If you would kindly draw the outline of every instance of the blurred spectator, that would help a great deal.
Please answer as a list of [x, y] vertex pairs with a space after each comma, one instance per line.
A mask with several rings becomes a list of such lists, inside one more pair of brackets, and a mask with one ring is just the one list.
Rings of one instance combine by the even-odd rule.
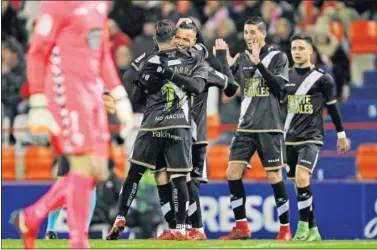
[[270, 36], [276, 34], [277, 27], [277, 23], [280, 17], [283, 17], [287, 19], [292, 23], [295, 23], [295, 19], [294, 15], [293, 8], [290, 4], [284, 1], [280, 1], [279, 3], [276, 1], [263, 1], [261, 9], [262, 17], [268, 24], [268, 32]]
[[244, 23], [252, 16], [261, 16], [261, 5], [262, 5], [261, 1], [257, 0], [249, 0], [251, 1], [246, 1], [241, 5], [236, 6], [232, 8], [231, 9], [230, 14], [231, 18], [235, 21], [236, 27], [237, 32], [243, 32], [244, 27]]
[[[174, 22], [178, 22], [179, 18], [184, 17], [192, 17], [198, 19], [199, 19], [199, 15], [193, 7], [192, 7], [190, 3], [188, 7], [187, 5], [184, 10], [182, 7], [182, 11], [186, 11], [181, 13], [177, 5], [179, 1], [173, 0], [167, 0], [162, 2], [161, 3], [162, 18], [165, 19], [169, 19], [173, 21]], [[183, 2], [188, 2], [186, 1], [180, 1]]]
[[12, 4], [11, 4], [6, 0], [2, 0], [2, 21], [1, 19], [2, 25], [1, 24], [2, 30], [2, 36], [7, 35], [15, 37], [19, 43], [23, 46], [24, 50], [27, 46], [28, 42], [28, 33], [26, 29], [26, 20], [18, 16], [18, 9], [14, 8]]
[[135, 57], [136, 58], [145, 52], [151, 52], [153, 49], [155, 44], [153, 40], [153, 35], [155, 23], [159, 20], [159, 16], [157, 14], [151, 13], [150, 14], [146, 16], [146, 19], [143, 25], [143, 33], [140, 35], [134, 38], [133, 43], [133, 53]]
[[275, 44], [277, 44], [280, 50], [284, 52], [287, 56], [289, 61], [289, 67], [293, 67], [293, 61], [292, 56], [290, 50], [290, 38], [293, 34], [294, 32], [294, 28], [292, 24], [288, 19], [284, 18], [280, 18], [277, 23], [277, 31], [276, 35], [274, 39]]
[[[214, 48], [216, 38], [221, 38], [225, 40], [229, 46], [229, 49], [232, 56], [233, 56], [238, 53], [244, 51], [246, 47], [243, 39], [239, 38], [236, 32], [236, 28], [234, 23], [232, 19], [228, 18], [226, 18], [219, 21], [218, 26], [215, 27], [214, 34], [214, 38], [207, 42], [207, 47], [209, 51], [212, 51], [213, 46]], [[217, 60], [211, 52], [209, 55], [208, 61], [212, 67], [213, 67], [217, 70], [220, 70], [220, 66]]]
[[127, 70], [128, 70], [133, 59], [133, 57], [132, 52], [130, 48], [124, 45], [122, 45], [117, 48], [115, 52], [115, 64], [118, 70], [118, 72], [121, 79], [122, 77]]
[[132, 48], [132, 41], [129, 36], [125, 34], [120, 30], [118, 25], [117, 24], [113, 19], [109, 19], [108, 22], [109, 33], [110, 37], [111, 47], [111, 53], [114, 60], [115, 62], [115, 54], [117, 50], [120, 46], [125, 46], [129, 48], [129, 49]]
[[315, 45], [323, 62], [331, 71], [335, 81], [337, 89], [337, 97], [342, 100], [345, 101], [342, 95], [343, 89], [348, 87], [351, 78], [350, 75], [350, 64], [349, 59], [346, 53], [336, 38], [327, 31], [325, 30], [318, 30], [314, 36]]
[[[141, 34], [143, 30], [143, 25], [145, 21], [146, 13], [146, 9], [142, 7], [135, 4], [131, 1], [121, 0], [115, 0], [112, 9], [109, 14], [109, 18], [113, 19], [117, 23], [119, 27], [125, 34], [129, 35], [132, 39], [137, 36]], [[142, 2], [141, 0], [137, 2]]]
[[220, 27], [221, 29], [221, 26], [219, 25], [222, 20], [230, 18], [229, 17], [229, 12], [223, 1], [207, 1], [207, 2], [204, 8], [204, 13], [207, 20], [203, 26], [203, 35], [209, 40], [214, 39], [215, 37], [215, 32], [216, 28]]
[[360, 16], [356, 10], [351, 8], [347, 7], [345, 3], [341, 1], [333, 1], [335, 2], [334, 7], [330, 7], [325, 10], [323, 16], [328, 18], [324, 20], [328, 20], [329, 24], [333, 21], [339, 21], [343, 24], [344, 30], [348, 37], [348, 33], [351, 23], [356, 20], [360, 19]]
[[[24, 56], [24, 51], [21, 44], [17, 42], [16, 38], [10, 37], [6, 37], [2, 42], [2, 75], [1, 88], [2, 86], [1, 100], [4, 106], [5, 114], [9, 117], [10, 121], [10, 127], [13, 127], [14, 118], [18, 113], [17, 108], [21, 100], [20, 94], [19, 93], [21, 86], [24, 82], [26, 78], [26, 68]], [[11, 132], [10, 137], [10, 143], [14, 145], [15, 141], [12, 133]]]

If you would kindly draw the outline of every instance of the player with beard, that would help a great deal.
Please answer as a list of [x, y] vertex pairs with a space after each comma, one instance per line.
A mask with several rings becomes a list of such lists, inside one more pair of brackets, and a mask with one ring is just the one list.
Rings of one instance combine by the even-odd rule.
[[[238, 87], [234, 82], [228, 65], [224, 71], [231, 77], [230, 79], [225, 75], [213, 69], [208, 66], [208, 81], [204, 91], [190, 100], [194, 100], [192, 111], [193, 116], [194, 127], [198, 128], [195, 133], [194, 143], [192, 150], [193, 165], [195, 170], [191, 171], [191, 178], [187, 178], [188, 185], [190, 196], [189, 216], [193, 226], [188, 232], [190, 239], [201, 240], [206, 239], [203, 229], [199, 199], [199, 183], [207, 181], [205, 165], [206, 155], [206, 106], [208, 91], [208, 87], [215, 86], [223, 90], [227, 96], [233, 96]], [[169, 179], [166, 169], [166, 163], [162, 160], [157, 163], [161, 165], [156, 167], [160, 170], [154, 172], [160, 198], [161, 205], [165, 218], [169, 225], [169, 230], [158, 237], [159, 240], [170, 240], [175, 239], [176, 219], [174, 212], [174, 203], [172, 195], [173, 191], [173, 186]], [[183, 48], [189, 48], [206, 57], [207, 51], [201, 44], [195, 44], [196, 41], [197, 29], [190, 19], [182, 19], [177, 24], [178, 28], [174, 41], [176, 46]], [[125, 83], [136, 82], [140, 79], [136, 71], [140, 71], [141, 66], [148, 57], [145, 53], [132, 63], [133, 69], [127, 72], [124, 78]], [[107, 240], [115, 240], [119, 239], [119, 234], [124, 230], [125, 224], [125, 219], [124, 212], [121, 212], [108, 235]], [[140, 94], [139, 88], [133, 88], [134, 94], [130, 95], [131, 101], [134, 102], [141, 99], [142, 94]], [[125, 204], [120, 198], [118, 209], [120, 211], [124, 210]], [[227, 64], [224, 53], [223, 65]], [[203, 41], [199, 37], [197, 41]]]
[[147, 99], [146, 111], [132, 152], [129, 158], [131, 165], [120, 195], [118, 208], [119, 212], [114, 225], [107, 238], [114, 239], [119, 238], [119, 231], [123, 231], [125, 224], [125, 217], [136, 194], [141, 177], [148, 168], [158, 171], [160, 167], [166, 168], [169, 173], [176, 192], [178, 207], [176, 214], [177, 221], [176, 239], [186, 240], [185, 224], [187, 213], [189, 195], [186, 181], [186, 177], [192, 169], [191, 158], [191, 112], [190, 95], [198, 94], [204, 89], [208, 75], [202, 64], [205, 55], [202, 51], [177, 49], [174, 43], [174, 37], [176, 33], [175, 24], [168, 20], [163, 20], [156, 23], [154, 38], [159, 50], [151, 54], [144, 60], [144, 56], [137, 59], [137, 63], [143, 61], [140, 65], [133, 65], [140, 73], [139, 81], [132, 81], [139, 86], [134, 91], [140, 90]]

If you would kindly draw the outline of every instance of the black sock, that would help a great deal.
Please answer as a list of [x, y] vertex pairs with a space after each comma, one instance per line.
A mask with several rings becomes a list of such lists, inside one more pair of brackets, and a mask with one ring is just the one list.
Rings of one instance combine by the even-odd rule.
[[135, 197], [138, 189], [138, 185], [140, 180], [147, 169], [144, 167], [133, 163], [132, 162], [126, 179], [123, 183], [123, 185], [119, 195], [118, 204], [118, 216], [122, 216], [126, 217], [133, 200]]
[[235, 218], [237, 220], [245, 219], [246, 217], [245, 205], [246, 197], [245, 191], [242, 179], [238, 179], [240, 180], [228, 180], [229, 189], [230, 193], [230, 199]]
[[312, 203], [312, 195], [310, 187], [310, 184], [309, 186], [301, 188], [299, 187], [297, 187], [297, 195], [298, 207], [300, 219], [300, 221], [308, 222], [309, 220], [309, 215]]
[[181, 177], [177, 177], [172, 180], [174, 187], [174, 192], [173, 190], [174, 196], [178, 197], [177, 198], [177, 206], [176, 215], [177, 227], [175, 228], [180, 229], [185, 228], [189, 198], [189, 195], [186, 180], [186, 176], [179, 176]]
[[200, 190], [199, 192], [200, 181], [196, 181], [192, 180], [187, 183], [189, 194], [189, 204], [188, 215], [189, 221], [191, 224], [193, 228], [202, 228], [203, 226], [201, 210], [200, 201]]
[[282, 181], [275, 184], [272, 184], [275, 200], [277, 207], [280, 224], [289, 224], [289, 202], [288, 195], [286, 191], [285, 185], [283, 181]]
[[312, 204], [309, 211], [309, 228], [312, 228], [317, 227], [317, 226], [314, 214], [315, 209], [314, 200], [313, 198]]
[[160, 206], [166, 221], [168, 224], [170, 229], [175, 229], [176, 227], [175, 208], [173, 198], [173, 187], [171, 182], [168, 183], [164, 185], [157, 185], [159, 195], [160, 199]]

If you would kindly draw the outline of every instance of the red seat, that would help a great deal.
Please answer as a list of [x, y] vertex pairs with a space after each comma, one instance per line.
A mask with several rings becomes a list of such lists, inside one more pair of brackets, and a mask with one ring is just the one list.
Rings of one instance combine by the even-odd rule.
[[229, 146], [225, 145], [215, 145], [210, 148], [209, 148], [207, 156], [208, 156], [208, 173], [209, 179], [214, 180], [226, 180], [226, 171], [228, 166], [229, 156]]
[[355, 54], [356, 53], [377, 53], [377, 22], [373, 21], [359, 20], [351, 23], [349, 34], [349, 38], [351, 46], [350, 52]]
[[377, 144], [364, 144], [359, 146], [356, 153], [356, 164], [359, 171], [360, 178], [365, 179], [370, 179], [377, 180]]
[[53, 178], [52, 174], [53, 162], [53, 153], [51, 148], [45, 147], [31, 146], [26, 149], [24, 157], [25, 175], [25, 179], [30, 180], [49, 180]]
[[15, 169], [16, 165], [16, 156], [15, 151], [13, 147], [2, 147], [1, 152], [1, 156], [2, 176], [2, 180], [15, 180], [16, 178], [16, 173]]

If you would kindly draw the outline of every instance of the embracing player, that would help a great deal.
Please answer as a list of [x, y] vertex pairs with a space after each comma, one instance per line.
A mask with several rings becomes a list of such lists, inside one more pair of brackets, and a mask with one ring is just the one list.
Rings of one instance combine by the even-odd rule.
[[35, 31], [27, 57], [27, 70], [30, 93], [30, 108], [28, 126], [33, 138], [45, 145], [48, 138], [44, 135], [50, 131], [51, 143], [58, 155], [66, 155], [70, 163], [70, 173], [64, 178], [58, 180], [42, 198], [24, 210], [13, 213], [12, 222], [24, 238], [24, 248], [35, 248], [35, 240], [39, 227], [49, 212], [66, 205], [68, 216], [68, 222], [71, 248], [90, 248], [87, 233], [91, 191], [96, 180], [106, 180], [108, 176], [107, 163], [108, 159], [109, 139], [108, 122], [103, 100], [103, 85], [97, 80], [102, 78], [111, 95], [115, 100], [115, 107], [118, 118], [123, 126], [121, 132], [124, 136], [132, 127], [132, 109], [124, 89], [119, 79], [110, 54], [107, 26], [107, 16], [109, 3], [105, 1], [67, 1], [63, 2], [41, 1]]
[[[174, 23], [168, 20], [161, 20], [155, 24], [154, 38], [159, 50], [148, 56], [144, 55], [135, 60], [136, 64], [132, 66], [141, 74], [140, 81], [133, 81], [129, 78], [127, 83], [137, 84], [133, 98], [141, 91], [147, 97], [147, 105], [143, 120], [131, 154], [129, 158], [131, 165], [119, 198], [119, 210], [115, 225], [109, 234], [108, 239], [119, 238], [119, 231], [123, 230], [125, 219], [132, 201], [136, 194], [141, 177], [148, 168], [157, 171], [166, 170], [174, 185], [177, 197], [177, 204], [178, 210], [174, 214], [174, 207], [166, 208], [172, 217], [176, 216], [176, 225], [177, 231], [175, 235], [176, 239], [186, 239], [185, 225], [187, 213], [187, 206], [189, 197], [186, 179], [192, 169], [191, 158], [191, 110], [190, 95], [198, 94], [204, 90], [208, 74], [202, 63], [205, 57], [205, 51], [178, 49], [174, 43], [174, 37], [176, 33], [176, 28]], [[123, 223], [118, 226], [117, 221]], [[172, 197], [172, 192], [167, 194]], [[166, 184], [171, 180], [165, 180]]]
[[[187, 231], [190, 240], [202, 240], [206, 238], [203, 228], [199, 197], [199, 186], [201, 182], [207, 182], [206, 169], [206, 154], [207, 136], [206, 111], [208, 91], [208, 87], [215, 86], [224, 91], [226, 95], [231, 96], [236, 92], [238, 85], [234, 83], [229, 67], [223, 67], [228, 69], [227, 74], [230, 78], [206, 65], [208, 72], [208, 81], [203, 91], [192, 98], [192, 128], [193, 136], [192, 155], [193, 169], [190, 174], [190, 178], [187, 178], [187, 182], [190, 200], [188, 212], [188, 217], [193, 227]], [[160, 171], [153, 171], [155, 176], [160, 198], [160, 202], [165, 219], [168, 222], [169, 230], [160, 235], [157, 239], [162, 240], [175, 240], [176, 218], [173, 210], [174, 206], [173, 196], [172, 198], [173, 187], [166, 171], [164, 160], [157, 163], [163, 166], [156, 166]], [[194, 45], [202, 40], [196, 27], [190, 19], [182, 18], [177, 24], [177, 29], [174, 41], [175, 45], [183, 49], [188, 49], [197, 50], [197, 53], [202, 54], [206, 57], [207, 51], [201, 44]], [[125, 227], [124, 210], [126, 202], [120, 199], [119, 206], [120, 213], [109, 234], [108, 239], [115, 240], [119, 239], [119, 235]], [[133, 69], [126, 73], [124, 79], [127, 82], [137, 81], [139, 78], [135, 72], [147, 57], [143, 55], [133, 62]], [[140, 94], [135, 93], [131, 98]], [[223, 64], [227, 64], [225, 59]]]
[[310, 185], [310, 178], [318, 159], [323, 142], [324, 131], [323, 124], [323, 108], [326, 106], [338, 133], [338, 141], [337, 146], [340, 153], [348, 151], [348, 144], [336, 98], [335, 84], [330, 75], [315, 67], [311, 62], [311, 57], [313, 53], [313, 42], [310, 36], [301, 34], [297, 34], [291, 37], [291, 50], [294, 66], [289, 71], [289, 82], [284, 87], [287, 115], [285, 122], [285, 141], [287, 153], [287, 160], [289, 167], [288, 178], [294, 181], [296, 186], [299, 215], [300, 218], [294, 240], [304, 240], [313, 241], [321, 239], [315, 220], [314, 213], [314, 206], [313, 197]]

